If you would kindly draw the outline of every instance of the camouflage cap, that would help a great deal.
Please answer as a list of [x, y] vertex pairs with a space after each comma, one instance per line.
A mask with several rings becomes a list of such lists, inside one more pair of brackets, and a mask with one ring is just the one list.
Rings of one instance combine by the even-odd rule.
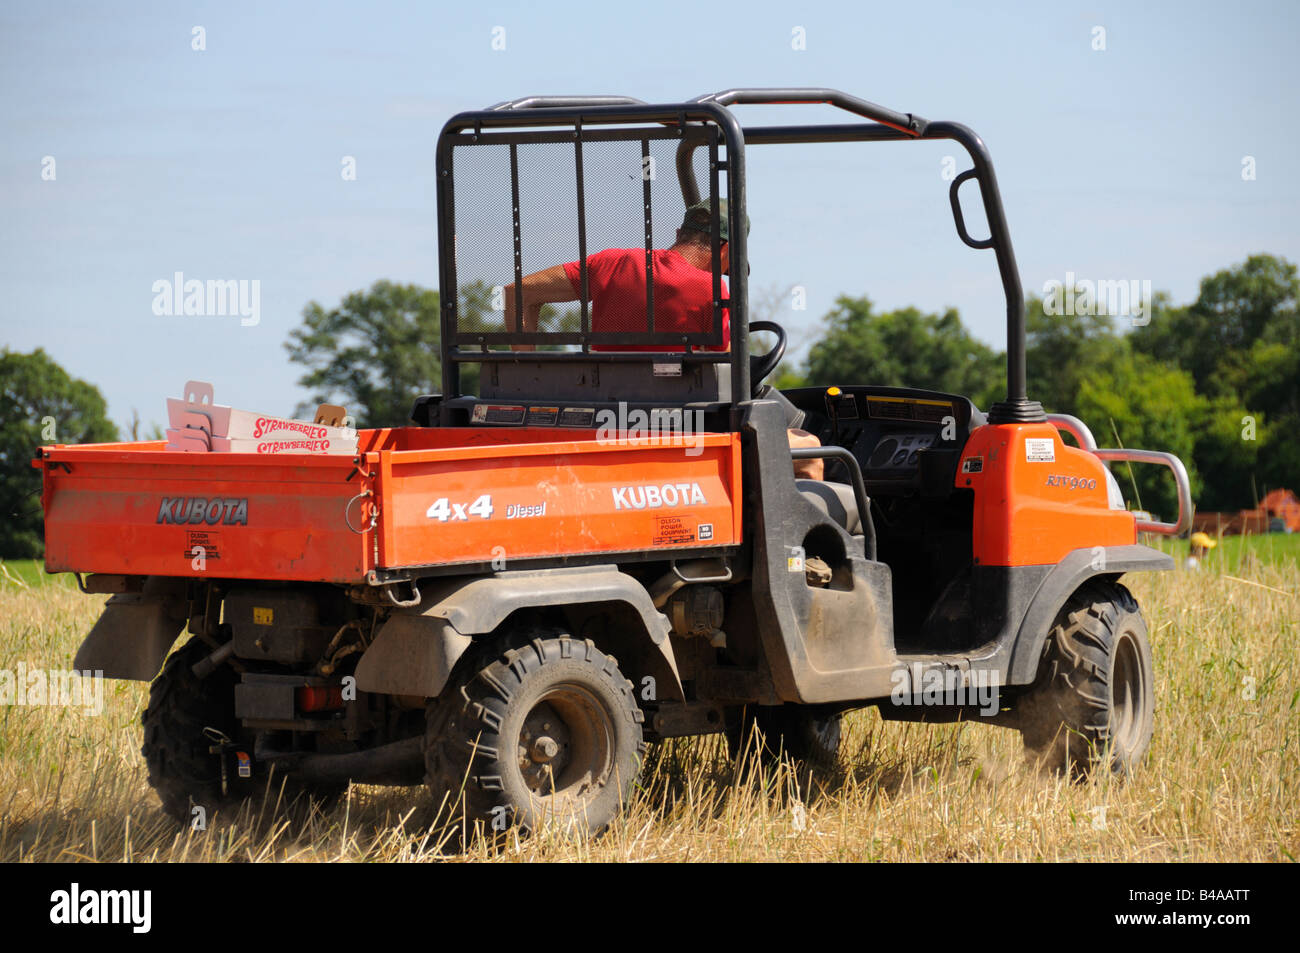
[[[712, 217], [711, 200], [706, 199], [687, 208], [681, 227], [682, 230], [699, 232], [711, 235]], [[720, 198], [718, 202], [720, 215], [720, 240], [726, 242], [729, 238], [728, 201]], [[750, 229], [749, 217], [745, 214], [745, 232], [748, 237]]]

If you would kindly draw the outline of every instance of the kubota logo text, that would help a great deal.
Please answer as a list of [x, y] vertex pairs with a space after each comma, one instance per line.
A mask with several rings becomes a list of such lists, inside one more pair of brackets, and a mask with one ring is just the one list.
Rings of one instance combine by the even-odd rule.
[[614, 509], [634, 508], [641, 509], [706, 504], [706, 499], [697, 482], [659, 485], [612, 487]]
[[248, 525], [248, 498], [220, 498], [180, 497], [162, 499], [156, 522], [160, 524], [205, 524]]

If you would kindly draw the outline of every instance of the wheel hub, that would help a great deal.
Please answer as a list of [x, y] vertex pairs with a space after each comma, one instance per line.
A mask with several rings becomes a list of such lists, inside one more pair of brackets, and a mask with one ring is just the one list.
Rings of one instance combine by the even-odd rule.
[[605, 782], [612, 767], [613, 748], [612, 725], [602, 705], [586, 689], [576, 685], [561, 685], [549, 690], [534, 704], [521, 725], [517, 745], [517, 762], [525, 783], [532, 792], [541, 797], [582, 796]]
[[530, 755], [533, 761], [541, 764], [549, 762], [555, 757], [559, 750], [557, 742], [548, 735], [542, 735], [534, 740], [530, 751]]

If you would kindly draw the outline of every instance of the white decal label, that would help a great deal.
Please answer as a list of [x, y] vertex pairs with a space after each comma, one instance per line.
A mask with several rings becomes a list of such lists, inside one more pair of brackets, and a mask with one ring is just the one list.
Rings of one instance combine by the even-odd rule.
[[1050, 438], [1027, 438], [1025, 442], [1026, 460], [1030, 462], [1055, 462], [1054, 440]]
[[426, 512], [426, 517], [430, 519], [436, 519], [441, 522], [456, 521], [466, 521], [472, 515], [485, 519], [490, 519], [494, 511], [490, 495], [481, 495], [471, 503], [458, 503], [450, 502], [448, 498], [440, 498], [430, 505]]
[[517, 504], [510, 504], [507, 508], [506, 519], [518, 519], [540, 517], [545, 515], [547, 503], [544, 501], [533, 505]]

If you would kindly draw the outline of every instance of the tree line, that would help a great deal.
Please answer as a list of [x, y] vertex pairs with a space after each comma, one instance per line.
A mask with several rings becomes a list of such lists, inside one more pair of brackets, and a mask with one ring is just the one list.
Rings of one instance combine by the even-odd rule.
[[[1300, 486], [1300, 315], [1297, 309], [1300, 287], [1296, 265], [1272, 255], [1257, 255], [1202, 279], [1195, 301], [1176, 306], [1166, 293], [1156, 293], [1141, 327], [1103, 312], [1084, 314], [1047, 313], [1042, 297], [1031, 297], [1026, 304], [1028, 394], [1050, 412], [1072, 414], [1086, 422], [1100, 444], [1163, 450], [1177, 454], [1187, 466], [1198, 510], [1251, 508], [1269, 488]], [[799, 367], [787, 369], [777, 384], [856, 382], [931, 388], [968, 396], [983, 409], [1005, 393], [1005, 356], [972, 337], [955, 310], [929, 315], [912, 308], [877, 314], [868, 298], [841, 297], [824, 320], [824, 330]], [[1173, 483], [1161, 467], [1114, 467], [1128, 497], [1139, 496], [1143, 507], [1171, 518], [1177, 507]]]
[[[1195, 301], [1176, 306], [1164, 292], [1153, 296], [1144, 326], [1130, 328], [1124, 318], [1103, 313], [1059, 314], [1036, 296], [1026, 302], [1028, 393], [1050, 412], [1073, 414], [1088, 424], [1101, 444], [1171, 451], [1186, 462], [1199, 510], [1232, 510], [1249, 507], [1271, 487], [1300, 488], [1300, 283], [1294, 263], [1263, 253], [1202, 279]], [[312, 300], [285, 344], [289, 361], [305, 368], [298, 381], [312, 396], [296, 410], [302, 414], [321, 402], [344, 403], [362, 428], [405, 424], [414, 398], [440, 389], [440, 302], [437, 290], [382, 280], [328, 308]], [[777, 387], [858, 383], [927, 388], [968, 396], [982, 409], [1005, 393], [1005, 354], [973, 337], [954, 308], [935, 314], [912, 308], [878, 312], [869, 297], [843, 295], [822, 319], [805, 358], [777, 370]], [[39, 473], [29, 465], [35, 447], [43, 443], [102, 442], [120, 438], [97, 387], [69, 376], [43, 350], [22, 354], [0, 349], [0, 507], [0, 558], [32, 557], [41, 554]], [[1172, 482], [1162, 468], [1116, 465], [1116, 473], [1132, 502], [1170, 519], [1177, 506]], [[496, 319], [489, 287], [464, 288], [460, 304], [462, 326], [489, 325]], [[575, 326], [576, 314], [547, 310], [542, 327]], [[476, 392], [477, 370], [472, 364], [461, 377], [465, 392]], [[762, 315], [782, 321], [779, 308]]]

